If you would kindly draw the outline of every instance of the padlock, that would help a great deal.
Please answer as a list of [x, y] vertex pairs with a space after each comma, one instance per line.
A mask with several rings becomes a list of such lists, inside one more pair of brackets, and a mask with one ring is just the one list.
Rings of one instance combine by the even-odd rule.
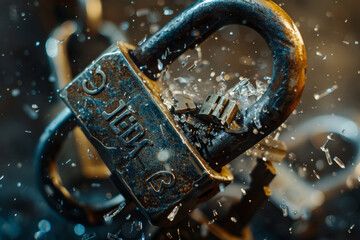
[[[41, 141], [52, 141], [53, 137], [58, 138], [54, 145], [58, 145], [59, 138], [52, 133], [58, 131], [66, 132], [70, 129], [64, 124], [75, 116], [77, 122], [99, 153], [112, 174], [110, 178], [129, 202], [134, 201], [136, 205], [153, 224], [163, 226], [179, 221], [200, 203], [207, 200], [219, 191], [220, 187], [229, 184], [233, 178], [231, 173], [223, 166], [277, 128], [293, 110], [298, 102], [305, 83], [306, 63], [305, 47], [296, 26], [281, 8], [271, 1], [255, 0], [201, 0], [195, 2], [137, 48], [128, 44], [119, 42], [110, 47], [83, 72], [61, 91], [60, 95], [74, 115], [65, 110], [54, 125], [47, 130]], [[267, 42], [274, 56], [274, 67], [272, 81], [267, 91], [255, 104], [242, 113], [242, 119], [235, 120], [235, 126], [246, 125], [248, 131], [235, 134], [221, 128], [207, 146], [199, 148], [183, 134], [179, 126], [160, 98], [161, 92], [155, 80], [163, 69], [158, 67], [159, 60], [165, 67], [186, 50], [200, 43], [222, 26], [233, 23], [247, 25], [259, 32]], [[50, 144], [39, 144], [37, 159], [41, 165], [55, 152], [46, 149]], [[262, 122], [262, 127], [257, 130], [254, 120]], [[200, 33], [194, 35], [192, 31]]]

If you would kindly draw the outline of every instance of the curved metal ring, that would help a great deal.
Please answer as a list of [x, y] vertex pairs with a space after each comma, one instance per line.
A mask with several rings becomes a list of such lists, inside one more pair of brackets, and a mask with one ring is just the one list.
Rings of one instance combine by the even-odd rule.
[[[273, 55], [274, 62], [272, 80], [266, 92], [257, 102], [242, 113], [242, 119], [237, 122], [246, 127], [249, 131], [237, 134], [231, 134], [224, 131], [219, 133], [217, 137], [203, 150], [203, 155], [213, 168], [218, 169], [248, 149], [277, 128], [289, 116], [296, 106], [304, 89], [307, 64], [307, 58], [304, 43], [298, 30], [294, 23], [281, 7], [272, 1], [264, 0], [198, 0], [178, 15], [131, 53], [133, 60], [150, 78], [154, 79], [159, 70], [157, 66], [158, 59], [162, 62], [164, 66], [169, 64], [185, 51], [200, 43], [221, 27], [231, 24], [240, 24], [248, 26], [258, 32], [266, 41]], [[261, 123], [262, 127], [256, 126], [254, 121]], [[222, 162], [216, 163], [220, 159], [227, 159]]]
[[100, 224], [104, 223], [104, 215], [118, 206], [120, 203], [125, 201], [123, 196], [119, 195], [106, 202], [102, 202], [101, 204], [88, 205], [73, 198], [68, 190], [63, 185], [56, 166], [56, 156], [61, 147], [64, 139], [67, 135], [76, 125], [75, 117], [69, 109], [65, 108], [48, 126], [40, 138], [37, 148], [35, 158], [36, 174], [38, 183], [42, 194], [48, 203], [56, 212], [72, 221], [79, 222], [86, 224]]
[[[302, 178], [289, 167], [285, 163], [276, 167], [279, 172], [278, 177], [272, 182], [272, 188], [273, 194], [271, 199], [278, 207], [286, 198], [289, 211], [289, 216], [294, 219], [298, 219], [305, 211], [309, 210], [313, 211], [321, 206], [326, 201], [338, 195], [340, 191], [343, 192], [359, 186], [360, 166], [360, 129], [357, 123], [346, 117], [337, 115], [321, 115], [302, 122], [296, 128], [296, 132], [290, 132], [280, 135], [283, 140], [295, 136], [296, 141], [288, 141], [287, 146], [290, 153], [297, 149], [303, 144], [308, 141], [311, 137], [321, 133], [334, 133], [342, 136], [347, 141], [355, 146], [356, 150], [353, 159], [352, 164], [348, 164], [345, 169], [342, 169], [336, 172], [336, 178], [331, 174], [322, 177], [315, 182], [309, 182]], [[290, 194], [296, 192], [301, 196], [305, 197], [293, 198]]]

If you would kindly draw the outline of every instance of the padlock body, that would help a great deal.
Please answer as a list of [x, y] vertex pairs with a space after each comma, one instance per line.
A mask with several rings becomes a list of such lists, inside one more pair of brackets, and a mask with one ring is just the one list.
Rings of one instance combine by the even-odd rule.
[[111, 172], [116, 184], [121, 184], [118, 189], [126, 189], [127, 193], [153, 224], [161, 226], [166, 226], [181, 219], [200, 202], [208, 199], [218, 192], [220, 184], [226, 185], [232, 181], [233, 177], [224, 167], [220, 173], [212, 170], [194, 147], [190, 144], [173, 119], [172, 115], [161, 101], [159, 89], [156, 82], [149, 79], [143, 74], [133, 62], [128, 54], [134, 47], [128, 44], [118, 42], [112, 46], [60, 92], [61, 97], [76, 116], [80, 126], [88, 138], [95, 147]]

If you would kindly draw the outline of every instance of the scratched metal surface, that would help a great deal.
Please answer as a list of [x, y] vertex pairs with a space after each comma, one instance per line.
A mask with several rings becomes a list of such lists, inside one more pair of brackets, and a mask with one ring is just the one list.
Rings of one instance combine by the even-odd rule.
[[[111, 172], [124, 186], [141, 209], [151, 218], [153, 223], [157, 225], [166, 225], [171, 223], [167, 217], [176, 206], [181, 206], [181, 210], [171, 222], [182, 218], [188, 210], [194, 208], [198, 198], [211, 189], [219, 191], [219, 184], [227, 184], [233, 179], [229, 176], [210, 172], [210, 168], [205, 166], [196, 150], [187, 143], [184, 137], [180, 136], [171, 115], [161, 102], [160, 97], [147, 88], [144, 81], [151, 81], [138, 74], [138, 70], [129, 64], [128, 46], [120, 47], [115, 44], [89, 67], [61, 91], [60, 96], [71, 109], [77, 117], [83, 130], [100, 154]], [[158, 159], [158, 153], [164, 150], [169, 151], [169, 157], [165, 162]]]

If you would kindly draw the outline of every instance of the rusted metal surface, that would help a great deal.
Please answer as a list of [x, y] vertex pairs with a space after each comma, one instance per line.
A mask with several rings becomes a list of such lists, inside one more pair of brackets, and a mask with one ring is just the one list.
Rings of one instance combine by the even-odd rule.
[[[164, 66], [169, 64], [186, 50], [200, 43], [222, 26], [230, 24], [240, 24], [248, 26], [257, 31], [266, 41], [273, 55], [274, 62], [272, 79], [267, 91], [254, 105], [242, 112], [242, 118], [236, 121], [239, 125], [247, 127], [247, 131], [238, 134], [219, 131], [217, 136], [199, 150], [212, 167], [219, 170], [223, 166], [258, 142], [278, 127], [291, 113], [298, 103], [304, 87], [307, 64], [307, 58], [304, 43], [298, 30], [294, 23], [286, 13], [275, 2], [264, 0], [200, 0], [195, 2], [182, 12], [135, 50], [131, 54], [132, 58], [139, 68], [150, 77], [154, 79], [161, 70], [156, 67], [159, 59]], [[255, 125], [254, 120], [261, 124], [260, 128]]]
[[[198, 204], [208, 199], [219, 191], [219, 184], [226, 185], [232, 181], [232, 176], [223, 166], [255, 144], [278, 127], [294, 109], [299, 100], [305, 83], [306, 63], [306, 55], [304, 45], [296, 26], [281, 8], [271, 1], [259, 0], [236, 1], [232, 0], [201, 0], [194, 3], [136, 49], [128, 44], [120, 43], [111, 47], [68, 85], [61, 93], [62, 98], [75, 115], [80, 126], [90, 141], [94, 145], [112, 174], [111, 178], [120, 191], [130, 200], [134, 201], [146, 216], [156, 225], [166, 226], [181, 219]], [[193, 143], [183, 135], [181, 129], [160, 99], [160, 89], [153, 80], [161, 70], [156, 67], [159, 59], [165, 67], [187, 49], [198, 44], [222, 26], [235, 23], [247, 25], [260, 33], [269, 45], [274, 57], [274, 64], [272, 81], [267, 91], [253, 106], [241, 111], [241, 117], [229, 125], [247, 130], [242, 131], [228, 131], [222, 127], [216, 128], [215, 134], [205, 144]], [[165, 152], [165, 157], [158, 154]]]
[[[167, 225], [187, 215], [188, 210], [193, 208], [199, 203], [208, 199], [219, 191], [219, 184], [229, 184], [232, 180], [232, 175], [224, 168], [221, 174], [213, 171], [192, 145], [180, 133], [170, 113], [162, 103], [156, 89], [152, 91], [152, 81], [142, 74], [132, 62], [127, 52], [132, 48], [129, 44], [119, 43], [111, 48], [76, 78], [61, 92], [60, 96], [76, 115], [80, 126], [91, 142], [96, 148], [113, 175], [113, 179], [117, 185], [122, 185], [122, 189], [126, 189], [127, 193], [148, 218], [156, 225]], [[168, 156], [165, 160], [157, 155], [163, 151], [167, 151]], [[181, 209], [171, 218], [171, 213], [176, 208]]]

